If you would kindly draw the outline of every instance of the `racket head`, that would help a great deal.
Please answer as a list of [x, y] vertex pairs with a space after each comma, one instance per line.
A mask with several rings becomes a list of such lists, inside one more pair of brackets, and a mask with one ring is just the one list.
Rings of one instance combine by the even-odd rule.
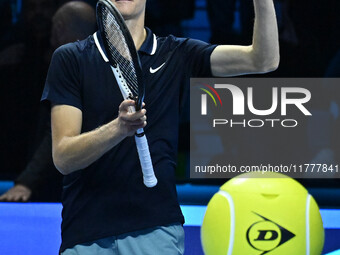
[[119, 11], [110, 0], [99, 0], [96, 7], [96, 15], [98, 27], [103, 44], [105, 52], [110, 64], [114, 67], [118, 65], [129, 88], [132, 93], [132, 97], [136, 100], [136, 110], [141, 109], [145, 93], [145, 87], [143, 81], [143, 75], [139, 58], [134, 42], [122, 16]]

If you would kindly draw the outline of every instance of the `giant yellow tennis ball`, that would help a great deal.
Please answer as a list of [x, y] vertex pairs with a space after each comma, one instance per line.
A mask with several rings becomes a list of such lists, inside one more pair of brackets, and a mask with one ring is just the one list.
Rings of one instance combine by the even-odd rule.
[[212, 198], [208, 204], [201, 230], [201, 238], [203, 249], [206, 255], [258, 255], [262, 254], [271, 255], [320, 255], [322, 251], [324, 242], [324, 231], [321, 217], [318, 206], [313, 198], [302, 185], [293, 179], [278, 173], [266, 173], [264, 178], [253, 178], [263, 173], [242, 174], [226, 182]]

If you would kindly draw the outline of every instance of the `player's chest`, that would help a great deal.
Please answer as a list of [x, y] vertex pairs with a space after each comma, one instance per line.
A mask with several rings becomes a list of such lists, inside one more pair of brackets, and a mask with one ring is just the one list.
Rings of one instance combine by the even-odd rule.
[[[117, 115], [120, 103], [124, 100], [118, 86], [109, 64], [102, 61], [93, 61], [91, 65], [86, 67], [82, 70], [84, 78], [81, 80], [82, 100], [85, 114], [91, 117], [99, 117], [109, 120]], [[165, 56], [158, 56], [157, 58], [149, 56], [141, 56], [141, 63], [144, 77], [143, 78], [145, 85], [145, 101], [147, 105], [155, 105], [164, 103], [164, 101], [174, 101], [178, 99], [181, 85], [184, 80], [189, 80], [185, 76], [185, 72], [179, 62], [168, 56], [164, 55]]]

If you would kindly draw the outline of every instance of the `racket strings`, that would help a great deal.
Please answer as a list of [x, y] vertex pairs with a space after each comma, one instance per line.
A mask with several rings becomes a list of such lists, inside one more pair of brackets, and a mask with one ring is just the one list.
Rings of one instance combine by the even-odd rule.
[[136, 72], [128, 46], [124, 38], [125, 38], [118, 23], [115, 18], [110, 11], [105, 8], [101, 9], [103, 19], [104, 36], [106, 37], [108, 44], [109, 52], [107, 52], [110, 56], [114, 63], [118, 63], [120, 69], [126, 81], [127, 85], [133, 94], [134, 96], [138, 95], [138, 84]]

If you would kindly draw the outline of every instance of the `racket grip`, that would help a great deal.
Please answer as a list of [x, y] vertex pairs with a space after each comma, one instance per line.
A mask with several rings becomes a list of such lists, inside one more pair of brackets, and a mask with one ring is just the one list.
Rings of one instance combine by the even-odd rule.
[[157, 183], [157, 179], [155, 176], [152, 163], [148, 144], [147, 139], [145, 135], [141, 136], [142, 137], [135, 136], [135, 139], [136, 143], [142, 170], [143, 174], [143, 179], [145, 186], [150, 188], [155, 186]]

